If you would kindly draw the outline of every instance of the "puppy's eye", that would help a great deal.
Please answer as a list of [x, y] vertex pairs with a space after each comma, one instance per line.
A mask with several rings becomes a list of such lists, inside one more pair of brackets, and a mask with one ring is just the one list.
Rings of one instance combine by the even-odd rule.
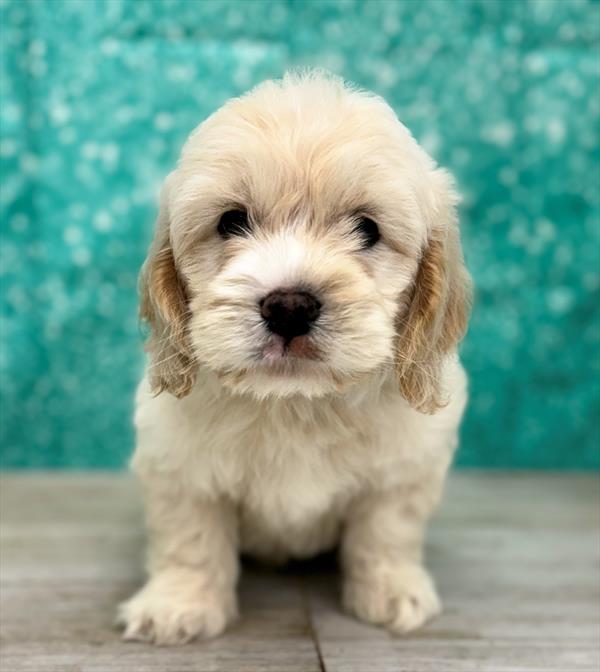
[[220, 218], [217, 229], [219, 234], [223, 239], [227, 239], [233, 236], [238, 236], [247, 234], [250, 230], [250, 226], [248, 214], [245, 210], [231, 210], [224, 213]]
[[378, 226], [373, 220], [367, 217], [362, 217], [357, 220], [355, 227], [355, 231], [359, 233], [363, 241], [363, 247], [366, 249], [374, 246], [380, 238], [380, 234]]

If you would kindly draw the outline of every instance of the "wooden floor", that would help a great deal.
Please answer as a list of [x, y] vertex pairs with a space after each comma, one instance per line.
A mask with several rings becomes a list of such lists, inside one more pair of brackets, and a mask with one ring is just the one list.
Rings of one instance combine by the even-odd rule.
[[137, 492], [127, 477], [110, 475], [6, 475], [1, 481], [1, 632], [0, 669], [4, 672], [267, 672], [497, 672], [530, 670], [564, 672], [600, 670], [600, 520], [600, 485], [596, 476], [467, 474], [453, 475], [442, 511], [431, 528], [428, 558], [446, 607], [442, 616], [415, 635], [399, 639], [350, 619], [339, 610], [338, 576], [332, 559], [275, 572], [246, 566], [241, 584], [242, 618], [223, 638], [169, 650], [121, 641], [112, 623], [117, 603], [128, 596], [141, 583], [142, 526]]

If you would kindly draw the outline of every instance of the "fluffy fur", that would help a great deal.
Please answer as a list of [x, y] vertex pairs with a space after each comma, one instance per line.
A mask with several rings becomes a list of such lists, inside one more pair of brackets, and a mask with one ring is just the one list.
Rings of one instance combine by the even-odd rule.
[[[278, 562], [341, 546], [345, 607], [360, 618], [401, 633], [416, 629], [440, 609], [434, 586], [422, 563], [424, 526], [441, 495], [444, 478], [457, 443], [457, 431], [466, 401], [466, 380], [455, 350], [465, 330], [469, 303], [469, 282], [462, 258], [455, 211], [456, 197], [450, 177], [433, 163], [381, 98], [353, 89], [336, 79], [314, 72], [266, 82], [243, 97], [229, 102], [191, 133], [176, 170], [167, 178], [154, 242], [142, 272], [142, 315], [150, 325], [148, 373], [138, 389], [135, 421], [138, 439], [133, 465], [145, 492], [149, 538], [148, 584], [119, 610], [126, 637], [168, 645], [219, 634], [237, 614], [235, 591], [240, 551]], [[315, 327], [296, 351], [284, 352], [263, 322], [258, 307], [261, 297], [280, 288], [301, 288], [317, 295], [323, 307]], [[216, 233], [220, 214], [235, 207], [249, 211], [251, 234], [224, 240]], [[360, 214], [378, 222], [382, 240], [365, 250], [355, 229]]]

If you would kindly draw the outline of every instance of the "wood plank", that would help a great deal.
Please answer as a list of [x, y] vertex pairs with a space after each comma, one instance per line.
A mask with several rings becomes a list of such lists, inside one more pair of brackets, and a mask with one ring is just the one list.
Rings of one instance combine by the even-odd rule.
[[404, 638], [383, 635], [379, 630], [350, 620], [336, 609], [339, 599], [328, 580], [310, 586], [310, 602], [320, 647], [328, 672], [518, 672], [526, 671], [563, 672], [600, 671], [600, 485], [597, 477], [543, 475], [460, 474], [453, 476], [445, 502], [430, 531], [427, 557], [445, 604], [444, 614], [419, 632]]
[[346, 672], [512, 672], [518, 670], [583, 671], [600, 669], [600, 483], [596, 476], [552, 475], [515, 475], [461, 472], [452, 476], [445, 504], [431, 529], [428, 556], [446, 606], [444, 614], [419, 633], [399, 639], [345, 616], [339, 609], [339, 575], [331, 558], [275, 572], [246, 565], [241, 586], [242, 618], [223, 638], [174, 649], [159, 649], [136, 643], [122, 643], [112, 623], [116, 604], [140, 584], [143, 537], [138, 492], [128, 477], [108, 474], [5, 475], [0, 481], [0, 565], [2, 582], [0, 593], [0, 669], [12, 672], [117, 672], [121, 670], [157, 672], [235, 672], [271, 670]]
[[0, 669], [10, 672], [216, 672], [249, 672], [276, 671], [319, 672], [320, 666], [311, 635], [308, 617], [298, 582], [258, 568], [248, 568], [241, 583], [241, 606], [244, 616], [223, 638], [179, 648], [155, 648], [140, 643], [122, 642], [113, 622], [117, 603], [131, 595], [141, 581], [143, 539], [140, 507], [135, 488], [128, 478], [100, 475], [23, 476], [5, 476], [0, 483], [2, 522], [0, 563], [2, 578], [0, 602], [2, 644]]

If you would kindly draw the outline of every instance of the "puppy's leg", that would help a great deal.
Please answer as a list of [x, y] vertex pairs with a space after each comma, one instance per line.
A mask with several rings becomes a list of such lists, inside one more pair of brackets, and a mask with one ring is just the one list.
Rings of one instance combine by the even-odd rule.
[[442, 483], [434, 485], [430, 482], [418, 486], [365, 495], [351, 506], [342, 544], [342, 556], [345, 572], [343, 599], [345, 608], [362, 620], [386, 627], [394, 633], [406, 633], [419, 627], [440, 611], [441, 606], [432, 580], [422, 563], [425, 523], [439, 498]]
[[118, 621], [125, 627], [124, 638], [152, 642], [161, 645], [168, 645], [185, 643], [196, 637], [211, 637], [220, 634], [237, 614], [235, 587], [238, 573], [237, 534], [235, 514], [231, 505], [223, 501], [201, 501], [169, 483], [153, 484], [145, 492], [149, 539], [149, 581], [140, 591], [120, 607]]

